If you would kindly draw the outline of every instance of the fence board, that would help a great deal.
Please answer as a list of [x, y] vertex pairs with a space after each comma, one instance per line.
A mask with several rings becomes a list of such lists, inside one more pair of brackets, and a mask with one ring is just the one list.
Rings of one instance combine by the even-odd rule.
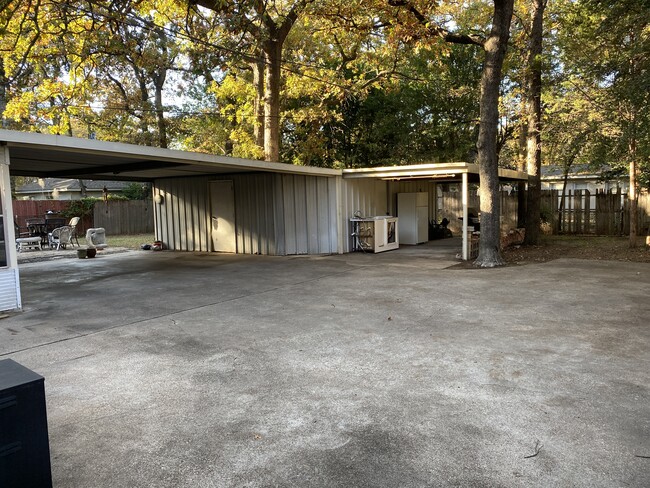
[[26, 226], [25, 218], [42, 217], [49, 211], [57, 213], [66, 209], [69, 202], [67, 201], [53, 200], [14, 200], [12, 202], [15, 221], [21, 228]]
[[136, 200], [122, 201], [116, 200], [105, 202], [96, 202], [94, 210], [94, 227], [104, 227], [108, 235], [124, 235], [129, 234], [154, 233], [152, 200]]
[[[598, 190], [594, 196], [588, 190], [577, 190], [574, 194], [570, 191], [563, 197], [557, 190], [543, 191], [541, 197], [541, 207], [547, 217], [551, 215], [553, 228], [557, 232], [572, 234], [621, 235], [629, 235], [629, 203], [627, 197], [620, 188], [615, 192]], [[639, 235], [647, 235], [650, 231], [650, 193], [643, 192], [638, 195], [638, 229]]]

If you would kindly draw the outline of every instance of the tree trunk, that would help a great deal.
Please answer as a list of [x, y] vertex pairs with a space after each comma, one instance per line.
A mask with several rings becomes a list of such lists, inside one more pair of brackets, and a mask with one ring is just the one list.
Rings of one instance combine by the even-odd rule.
[[517, 228], [524, 228], [526, 220], [526, 210], [527, 196], [526, 185], [525, 181], [517, 181]]
[[481, 79], [480, 124], [477, 146], [479, 167], [480, 185], [481, 234], [478, 257], [473, 265], [483, 267], [494, 267], [506, 264], [500, 254], [500, 211], [498, 165], [496, 146], [498, 130], [499, 109], [498, 105], [503, 62], [507, 48], [514, 0], [495, 0], [493, 21], [490, 34], [484, 45], [485, 53], [485, 60]]
[[83, 179], [78, 179], [78, 180], [80, 187], [80, 192], [81, 198], [86, 198], [87, 196], [87, 188]]
[[149, 116], [147, 109], [150, 104], [149, 99], [149, 93], [144, 75], [139, 71], [137, 67], [132, 66], [136, 76], [140, 93], [140, 97], [142, 104], [142, 114], [139, 120], [140, 132], [141, 130], [144, 145], [148, 146], [152, 146], [151, 135], [149, 131], [149, 126], [148, 122]]
[[558, 234], [562, 232], [562, 227], [564, 207], [566, 195], [566, 189], [568, 182], [568, 178], [571, 168], [571, 163], [570, 163], [564, 167], [563, 184], [561, 194], [560, 202], [558, 208], [558, 214], [557, 219], [556, 233]]
[[538, 245], [540, 237], [540, 225], [541, 221], [540, 212], [541, 188], [541, 96], [543, 17], [546, 0], [533, 0], [532, 4], [530, 38], [526, 66], [526, 84], [524, 96], [526, 100], [526, 109], [528, 121], [527, 142], [527, 171], [529, 175], [528, 182], [526, 221], [524, 245]]
[[637, 238], [638, 232], [637, 225], [638, 219], [637, 196], [637, 174], [636, 151], [636, 140], [632, 139], [629, 144], [630, 154], [632, 158], [629, 165], [629, 191], [628, 195], [629, 205], [629, 217], [630, 221], [629, 244], [630, 248], [635, 248], [637, 245]]
[[264, 136], [264, 145], [265, 161], [279, 162], [280, 158], [280, 96], [281, 74], [281, 61], [282, 43], [276, 40], [271, 39], [264, 42], [265, 70], [265, 79]]
[[[527, 128], [527, 120], [522, 118], [520, 123], [520, 127], [517, 144], [517, 170], [521, 172], [526, 172], [526, 150]], [[517, 181], [517, 196], [518, 200], [517, 211], [517, 227], [521, 228], [525, 227], [526, 217], [526, 201], [527, 197], [526, 182], [522, 181]], [[522, 112], [525, 112], [524, 106], [526, 105], [522, 104]]]
[[264, 62], [262, 58], [251, 64], [253, 75], [253, 84], [255, 88], [254, 113], [254, 139], [256, 145], [263, 149], [264, 147], [264, 119], [264, 91], [265, 87], [264, 78]]
[[155, 109], [157, 122], [159, 147], [163, 148], [167, 148], [166, 122], [164, 116], [164, 108], [162, 100], [162, 92], [166, 77], [166, 69], [160, 69], [161, 71], [154, 76], [155, 94]]
[[4, 116], [4, 113], [6, 109], [8, 100], [7, 99], [7, 93], [8, 83], [4, 66], [4, 60], [0, 57], [0, 110], [1, 128], [7, 128], [7, 122]]

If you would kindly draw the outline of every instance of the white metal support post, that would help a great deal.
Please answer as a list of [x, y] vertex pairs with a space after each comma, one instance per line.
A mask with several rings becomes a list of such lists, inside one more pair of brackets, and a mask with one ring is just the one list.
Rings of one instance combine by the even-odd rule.
[[462, 176], [462, 210], [463, 214], [462, 223], [462, 259], [466, 261], [469, 259], [468, 225], [468, 173], [463, 171]]
[[6, 268], [0, 268], [0, 282], [4, 290], [12, 290], [7, 295], [0, 297], [0, 306], [3, 310], [18, 309], [22, 309], [19, 277], [17, 257], [17, 250], [15, 244], [14, 216], [12, 202], [9, 165], [10, 161], [9, 148], [3, 145], [0, 149], [0, 188], [1, 210], [3, 220], [6, 260]]

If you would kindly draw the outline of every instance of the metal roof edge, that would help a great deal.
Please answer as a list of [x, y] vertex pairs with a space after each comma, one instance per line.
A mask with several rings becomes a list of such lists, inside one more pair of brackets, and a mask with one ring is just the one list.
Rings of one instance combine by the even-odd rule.
[[409, 165], [346, 169], [342, 170], [344, 178], [401, 178], [418, 177], [430, 175], [435, 175], [451, 173], [458, 174], [471, 172], [471, 164], [462, 162], [456, 162], [454, 163], [429, 163]]
[[[343, 178], [399, 178], [406, 179], [410, 178], [452, 174], [460, 174], [464, 173], [473, 174], [479, 174], [479, 167], [477, 164], [464, 162], [454, 162], [452, 163], [430, 163], [398, 166], [346, 169], [343, 170]], [[528, 174], [508, 169], [499, 168], [498, 173], [500, 178], [515, 180], [528, 180]]]
[[118, 142], [101, 141], [67, 136], [25, 132], [9, 130], [0, 130], [0, 142], [10, 146], [39, 146], [62, 151], [71, 150], [91, 154], [110, 154], [127, 159], [140, 159], [145, 158], [160, 161], [167, 161], [208, 166], [227, 167], [237, 169], [322, 176], [341, 176], [341, 170], [306, 166], [300, 166], [276, 162], [269, 162], [202, 153], [130, 144]]

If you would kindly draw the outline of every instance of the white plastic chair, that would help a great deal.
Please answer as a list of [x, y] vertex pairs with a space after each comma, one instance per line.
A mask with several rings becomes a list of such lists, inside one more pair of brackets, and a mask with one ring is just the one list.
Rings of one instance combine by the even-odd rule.
[[71, 246], [72, 244], [72, 240], [76, 241], [77, 246], [80, 247], [78, 239], [77, 229], [76, 227], [79, 221], [80, 221], [80, 217], [73, 217], [68, 224], [68, 225], [71, 229]]
[[71, 239], [72, 233], [71, 227], [67, 226], [63, 226], [52, 230], [52, 232], [48, 234], [48, 240], [50, 248], [55, 248], [56, 250], [65, 249], [68, 244], [72, 245]]

